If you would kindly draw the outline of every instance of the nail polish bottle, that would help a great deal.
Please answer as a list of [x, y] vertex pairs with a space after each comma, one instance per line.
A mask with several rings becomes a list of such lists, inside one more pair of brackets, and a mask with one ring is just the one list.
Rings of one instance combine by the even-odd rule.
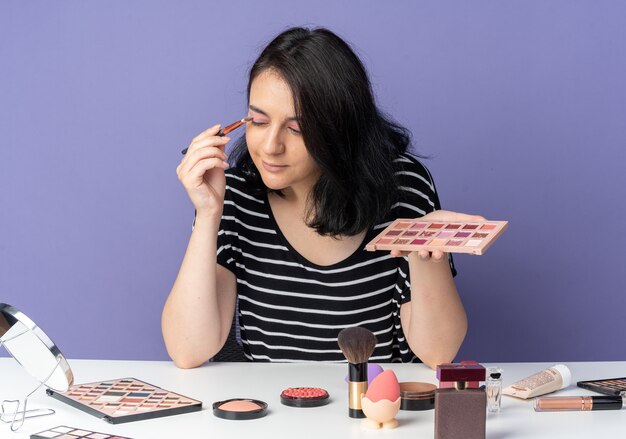
[[460, 363], [448, 363], [437, 366], [437, 377], [440, 382], [440, 386], [435, 393], [435, 439], [485, 439], [486, 433], [486, 407], [487, 401], [485, 389], [478, 388], [478, 382], [485, 381], [486, 372], [484, 367], [475, 361], [464, 361]]

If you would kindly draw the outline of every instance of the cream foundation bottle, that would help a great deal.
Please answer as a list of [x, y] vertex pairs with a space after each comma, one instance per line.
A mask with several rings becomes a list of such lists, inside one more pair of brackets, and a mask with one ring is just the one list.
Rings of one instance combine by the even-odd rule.
[[510, 385], [503, 390], [503, 394], [523, 399], [527, 399], [553, 392], [569, 386], [571, 382], [571, 373], [568, 367], [562, 364], [558, 364]]

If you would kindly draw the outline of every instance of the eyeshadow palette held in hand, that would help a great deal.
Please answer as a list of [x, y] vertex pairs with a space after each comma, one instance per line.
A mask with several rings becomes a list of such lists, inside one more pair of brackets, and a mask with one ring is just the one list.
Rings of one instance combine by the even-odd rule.
[[385, 250], [395, 250], [412, 252], [422, 250], [432, 251], [437, 250], [450, 253], [464, 253], [482, 255], [493, 242], [501, 235], [508, 225], [507, 221], [458, 222], [430, 221], [423, 221], [419, 219], [397, 219], [365, 246], [367, 251]]

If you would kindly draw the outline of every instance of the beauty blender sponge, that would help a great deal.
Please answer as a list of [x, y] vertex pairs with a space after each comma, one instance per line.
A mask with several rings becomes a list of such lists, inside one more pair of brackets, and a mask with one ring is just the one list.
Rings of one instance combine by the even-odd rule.
[[391, 370], [386, 370], [381, 373], [371, 382], [365, 395], [370, 401], [375, 402], [385, 399], [392, 402], [397, 400], [400, 396], [400, 387], [395, 373]]

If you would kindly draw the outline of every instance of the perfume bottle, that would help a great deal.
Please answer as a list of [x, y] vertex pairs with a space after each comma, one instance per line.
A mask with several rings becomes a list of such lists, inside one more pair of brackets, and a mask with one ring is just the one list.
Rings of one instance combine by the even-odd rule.
[[499, 413], [501, 408], [502, 382], [502, 369], [497, 367], [489, 367], [486, 372], [486, 384], [487, 406], [487, 411], [490, 413]]
[[484, 367], [475, 361], [464, 361], [460, 363], [448, 363], [437, 366], [437, 377], [440, 382], [440, 386], [435, 393], [435, 439], [485, 439], [486, 433], [486, 408], [487, 400], [485, 390], [478, 387], [478, 383], [485, 380], [486, 371]]

